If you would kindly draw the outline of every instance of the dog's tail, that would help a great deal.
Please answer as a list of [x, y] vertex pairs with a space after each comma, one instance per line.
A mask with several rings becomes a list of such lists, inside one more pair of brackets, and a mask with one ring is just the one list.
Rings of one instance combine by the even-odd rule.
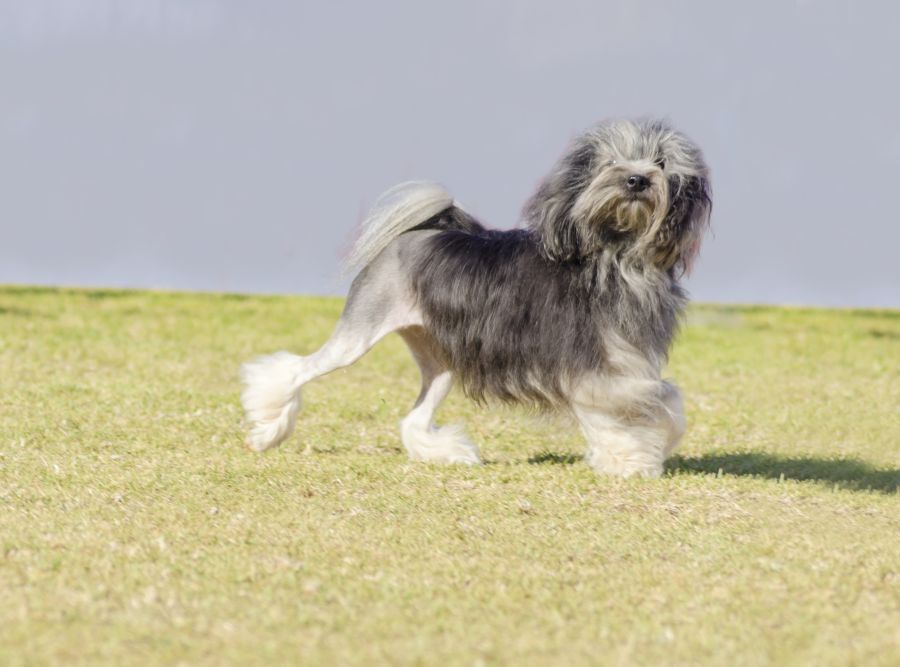
[[[369, 264], [398, 236], [415, 228], [456, 229], [471, 231], [482, 228], [479, 223], [455, 203], [451, 195], [439, 185], [423, 182], [410, 182], [396, 186], [381, 196], [364, 222], [358, 239], [347, 261], [347, 270], [355, 273]], [[292, 432], [301, 406], [301, 388], [305, 378], [303, 373], [304, 358], [286, 352], [279, 352], [244, 364], [241, 370], [241, 378], [245, 386], [241, 398], [250, 430], [245, 444], [252, 450], [261, 451], [276, 446], [286, 439]]]
[[454, 201], [453, 197], [441, 186], [435, 183], [414, 181], [400, 184], [385, 192], [377, 201], [361, 226], [359, 235], [346, 262], [346, 273], [351, 274], [358, 272], [373, 260], [398, 236], [415, 228], [457, 228], [468, 229], [481, 226]]

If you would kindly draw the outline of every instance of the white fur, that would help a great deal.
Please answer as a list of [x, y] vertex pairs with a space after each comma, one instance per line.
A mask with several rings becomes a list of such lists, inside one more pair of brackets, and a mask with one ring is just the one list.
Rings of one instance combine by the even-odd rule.
[[386, 248], [391, 241], [401, 234], [454, 205], [453, 197], [442, 187], [433, 183], [412, 181], [399, 184], [386, 192], [379, 198], [368, 216], [362, 224], [360, 234], [347, 261], [347, 269], [352, 272], [366, 266]]
[[452, 385], [452, 376], [447, 370], [425, 381], [422, 393], [415, 407], [401, 422], [401, 439], [411, 459], [447, 463], [479, 464], [480, 460], [477, 446], [468, 439], [460, 426], [452, 425], [439, 428], [433, 424], [433, 415], [439, 404], [449, 392]]
[[[362, 328], [356, 320], [343, 317], [331, 338], [315, 353], [303, 358], [283, 351], [259, 358], [243, 366], [241, 376], [245, 385], [242, 400], [250, 430], [246, 442], [248, 448], [259, 452], [278, 445], [292, 434], [301, 404], [301, 388], [306, 382], [353, 363], [389, 332], [421, 325], [421, 316], [411, 299], [397, 299], [380, 323], [366, 322]], [[362, 268], [375, 259], [395, 237], [453, 205], [453, 199], [444, 189], [435, 184], [411, 182], [398, 186], [384, 194], [366, 221], [349, 261], [350, 268]], [[463, 443], [464, 439], [456, 438], [457, 446], [451, 446], [452, 430], [438, 437], [433, 429], [426, 428], [418, 435], [410, 435], [410, 442], [418, 443], [415, 448], [421, 458], [436, 460], [472, 460], [473, 456]], [[436, 444], [429, 449], [429, 441]]]
[[258, 452], [280, 444], [292, 432], [301, 403], [300, 386], [298, 376], [303, 364], [301, 357], [282, 351], [268, 356], [264, 356], [242, 366], [241, 375], [245, 388], [241, 397], [248, 421], [251, 427], [246, 442], [248, 448]]
[[640, 476], [655, 478], [661, 476], [663, 469], [665, 438], [660, 436], [660, 431], [651, 427], [629, 424], [601, 411], [576, 410], [588, 445], [586, 461], [597, 473], [623, 477]]
[[379, 326], [360, 330], [341, 322], [330, 339], [316, 353], [303, 357], [283, 351], [259, 358], [244, 365], [241, 371], [241, 377], [245, 387], [241, 397], [250, 429], [246, 443], [248, 448], [260, 452], [278, 445], [292, 434], [301, 405], [301, 389], [304, 384], [316, 378], [353, 363], [369, 350], [376, 342], [392, 331], [420, 324], [421, 316], [413, 305], [400, 301]]
[[668, 416], [668, 435], [667, 442], [664, 452], [664, 458], [668, 459], [679, 444], [682, 437], [686, 429], [686, 421], [684, 413], [683, 399], [680, 392], [676, 386], [668, 381], [664, 381], [666, 392], [662, 400], [666, 409], [666, 416]]
[[660, 361], [646, 358], [621, 338], [610, 338], [610, 366], [614, 373], [585, 377], [577, 384], [572, 395], [572, 409], [579, 422], [588, 445], [586, 460], [597, 473], [628, 477], [635, 475], [654, 478], [662, 475], [664, 462], [676, 448], [685, 428], [682, 399], [676, 386], [659, 378]]
[[411, 423], [404, 419], [401, 423], [401, 439], [411, 460], [415, 460], [448, 463], [478, 464], [481, 462], [477, 446], [469, 440], [461, 426], [456, 424], [439, 427], [432, 425], [424, 426], [415, 423]]

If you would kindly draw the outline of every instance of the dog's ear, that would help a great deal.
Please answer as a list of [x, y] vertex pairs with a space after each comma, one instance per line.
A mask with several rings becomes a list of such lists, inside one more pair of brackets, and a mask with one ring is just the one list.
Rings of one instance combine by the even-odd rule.
[[581, 258], [584, 254], [584, 240], [578, 223], [571, 216], [573, 206], [578, 196], [590, 181], [591, 163], [595, 149], [586, 136], [578, 139], [543, 182], [525, 206], [524, 217], [529, 227], [536, 233], [547, 257], [558, 261]]
[[680, 274], [688, 273], [699, 251], [702, 239], [709, 225], [712, 205], [711, 189], [708, 177], [705, 173], [702, 175], [689, 177], [680, 182], [669, 183], [672, 200], [666, 222], [662, 229], [670, 236], [671, 247], [676, 254], [673, 258], [675, 271]]

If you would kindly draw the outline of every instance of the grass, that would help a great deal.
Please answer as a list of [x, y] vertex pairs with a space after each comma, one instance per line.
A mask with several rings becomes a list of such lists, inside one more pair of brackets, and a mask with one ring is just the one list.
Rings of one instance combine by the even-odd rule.
[[488, 461], [476, 468], [408, 463], [400, 448], [396, 424], [418, 392], [417, 371], [398, 337], [390, 337], [356, 365], [308, 386], [298, 433], [279, 450], [255, 456], [242, 449], [237, 369], [242, 360], [281, 348], [308, 353], [325, 339], [341, 310], [339, 299], [64, 290], [0, 287], [0, 664], [538, 664], [895, 665], [900, 663], [900, 375], [900, 312], [696, 306], [677, 343], [669, 369], [685, 391], [690, 426], [684, 444], [661, 481], [599, 479], [581, 461], [582, 444], [572, 423], [505, 408], [477, 409], [455, 393], [441, 412], [442, 421], [463, 421]]

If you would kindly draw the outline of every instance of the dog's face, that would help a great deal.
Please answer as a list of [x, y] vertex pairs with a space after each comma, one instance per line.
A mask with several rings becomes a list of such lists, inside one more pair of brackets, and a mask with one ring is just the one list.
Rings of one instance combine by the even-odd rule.
[[548, 256], [555, 260], [580, 259], [612, 246], [643, 257], [663, 269], [686, 268], [696, 251], [709, 218], [710, 206], [708, 171], [699, 148], [660, 121], [618, 121], [599, 125], [579, 137], [526, 207], [526, 217], [541, 237]]

